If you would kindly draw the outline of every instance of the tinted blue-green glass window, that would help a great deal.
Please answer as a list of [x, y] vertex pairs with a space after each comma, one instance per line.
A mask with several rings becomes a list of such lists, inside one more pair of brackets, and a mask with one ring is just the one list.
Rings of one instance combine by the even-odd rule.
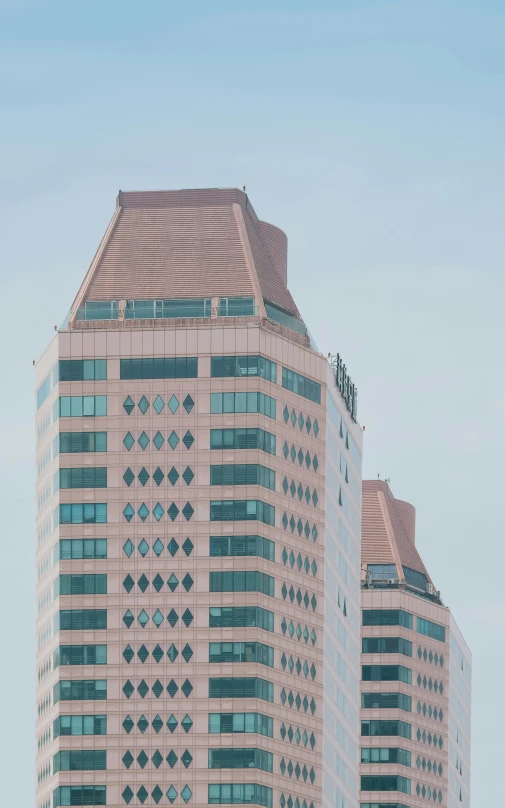
[[255, 306], [254, 297], [248, 297], [222, 297], [219, 299], [218, 312], [218, 316], [249, 316], [255, 314]]
[[55, 668], [60, 665], [98, 665], [107, 664], [107, 645], [62, 645], [53, 652], [53, 665]]
[[265, 300], [265, 308], [267, 316], [269, 319], [279, 323], [284, 326], [304, 335], [307, 335], [307, 329], [303, 321], [297, 318], [291, 314], [269, 302]]
[[257, 733], [269, 737], [273, 737], [273, 718], [259, 713], [209, 713], [209, 734], [234, 733]]
[[428, 586], [428, 580], [427, 576], [423, 573], [408, 567], [403, 566], [403, 570], [406, 582], [414, 586], [419, 589], [426, 591]]
[[59, 381], [63, 382], [68, 381], [107, 380], [107, 359], [91, 359], [89, 360], [59, 360]]
[[[59, 489], [86, 488], [107, 488], [107, 467], [90, 467], [74, 468], [60, 468], [59, 470]], [[56, 478], [58, 477], [58, 472]]]
[[55, 616], [55, 631], [62, 630], [102, 630], [107, 628], [107, 609], [74, 609], [72, 610], [60, 610], [58, 615]]
[[229, 392], [227, 393], [211, 393], [211, 413], [259, 413], [276, 420], [276, 399], [259, 392]]
[[365, 626], [402, 626], [409, 629], [413, 628], [412, 614], [402, 610], [378, 609], [365, 609], [362, 613], [362, 624]]
[[260, 749], [252, 748], [220, 748], [218, 749], [209, 749], [209, 769], [230, 768], [255, 768], [270, 772], [273, 772], [273, 757], [272, 753]]
[[56, 558], [63, 560], [80, 559], [103, 559], [107, 558], [107, 539], [62, 539], [56, 546], [57, 554]]
[[256, 627], [273, 632], [274, 630], [274, 613], [260, 607], [252, 606], [240, 606], [236, 607], [213, 607], [209, 609], [209, 627]]
[[402, 721], [388, 720], [384, 721], [376, 720], [370, 721], [361, 721], [361, 735], [365, 737], [374, 736], [396, 736], [403, 737], [407, 739], [411, 739], [411, 724]]
[[56, 524], [64, 524], [107, 523], [107, 503], [86, 503], [76, 504], [64, 504], [60, 505], [56, 512]]
[[118, 316], [118, 300], [112, 301], [86, 301], [83, 307], [78, 308], [76, 319], [79, 320], [115, 320]]
[[232, 536], [210, 536], [210, 556], [255, 556], [262, 557], [271, 561], [275, 561], [275, 545], [273, 541], [257, 535], [236, 535]]
[[275, 525], [275, 509], [273, 505], [256, 500], [227, 500], [223, 501], [210, 501], [210, 521], [231, 521], [254, 520], [260, 521], [270, 525]]
[[209, 576], [210, 592], [239, 592], [254, 591], [259, 592], [275, 598], [275, 579], [271, 576], [261, 572], [252, 570], [254, 571], [236, 571], [210, 572]]
[[277, 364], [262, 356], [254, 355], [252, 356], [229, 356], [211, 357], [211, 377], [253, 377], [258, 376], [266, 379], [276, 384], [277, 368]]
[[106, 750], [66, 750], [56, 753], [53, 757], [53, 774], [62, 771], [106, 770]]
[[172, 379], [197, 378], [198, 374], [198, 361], [197, 357], [179, 357], [175, 358], [154, 358], [120, 359], [120, 378], [125, 380], [136, 379]]
[[210, 485], [252, 485], [256, 484], [271, 490], [275, 490], [275, 471], [259, 464], [224, 464], [210, 466]]
[[361, 791], [397, 791], [408, 794], [411, 794], [411, 780], [398, 775], [365, 775], [361, 777]]
[[261, 643], [253, 642], [218, 642], [216, 643], [209, 643], [209, 663], [240, 662], [252, 662], [274, 667], [274, 648]]
[[362, 681], [401, 681], [408, 684], [412, 684], [412, 670], [403, 666], [395, 665], [364, 665], [362, 668]]
[[258, 698], [272, 703], [274, 699], [274, 687], [273, 683], [263, 679], [254, 677], [220, 677], [220, 678], [209, 678], [209, 698]]
[[441, 642], [445, 642], [445, 627], [417, 616], [416, 621], [416, 627], [418, 632], [424, 635]]
[[53, 733], [54, 737], [75, 735], [75, 736], [88, 735], [107, 735], [107, 715], [62, 715], [53, 721]]
[[58, 380], [57, 370], [57, 366], [55, 366], [52, 371], [48, 374], [39, 387], [37, 388], [36, 397], [37, 411], [49, 395], [54, 386]]
[[266, 808], [272, 808], [273, 802], [273, 792], [271, 788], [254, 783], [253, 784], [241, 783], [235, 783], [231, 784], [210, 784], [208, 787], [208, 805], [219, 804], [253, 804], [263, 806]]
[[369, 764], [394, 763], [410, 767], [411, 765], [411, 754], [409, 751], [399, 748], [377, 747], [361, 747], [361, 762]]
[[410, 712], [412, 711], [412, 698], [402, 693], [393, 693], [377, 692], [375, 693], [362, 693], [362, 708], [367, 709], [401, 709]]
[[107, 432], [61, 432], [55, 441], [57, 450], [61, 453], [74, 453], [103, 452], [107, 452]]
[[124, 315], [126, 319], [154, 319], [161, 318], [165, 319], [182, 318], [197, 318], [210, 317], [212, 312], [211, 298], [196, 298], [184, 299], [145, 299], [127, 300]]
[[59, 399], [59, 417], [95, 417], [107, 415], [107, 396], [103, 395], [98, 396], [61, 396]]
[[61, 680], [53, 686], [53, 702], [63, 701], [86, 700], [107, 700], [107, 680]]
[[282, 387], [298, 394], [303, 397], [319, 404], [321, 403], [321, 385], [314, 381], [284, 367], [282, 369]]
[[401, 637], [364, 637], [362, 640], [362, 653], [399, 653], [407, 656], [412, 657], [412, 643]]
[[227, 450], [237, 449], [241, 450], [252, 449], [258, 449], [275, 456], [276, 452], [276, 436], [271, 433], [259, 428], [232, 428], [228, 429], [211, 429], [210, 436], [210, 449]]
[[55, 598], [59, 595], [101, 594], [107, 594], [107, 574], [62, 574], [55, 582]]
[[60, 806], [106, 805], [106, 786], [60, 786], [53, 791], [53, 808], [60, 808]]

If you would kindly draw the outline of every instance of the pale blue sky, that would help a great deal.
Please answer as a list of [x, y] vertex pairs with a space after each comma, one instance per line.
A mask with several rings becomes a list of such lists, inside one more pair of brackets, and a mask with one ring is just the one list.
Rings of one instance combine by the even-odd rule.
[[1, 667], [3, 733], [0, 740], [3, 804], [33, 805], [34, 639], [33, 374], [31, 365], [64, 317], [113, 211], [117, 189], [246, 186], [259, 216], [284, 228], [289, 236], [291, 289], [322, 351], [342, 352], [360, 392], [360, 421], [366, 425], [364, 474], [390, 476], [395, 495], [415, 503], [418, 513], [418, 545], [431, 574], [474, 650], [473, 806], [501, 805], [505, 710], [498, 687], [505, 665], [505, 594], [500, 574], [505, 561], [501, 513], [504, 443], [503, 345], [505, 165], [504, 155], [505, 17], [503, 2], [488, 0], [369, 1], [233, 0], [130, 2], [0, 0], [0, 159], [2, 392], [0, 410], [3, 425], [1, 468], [3, 560], [0, 590], [4, 654], [17, 670]]

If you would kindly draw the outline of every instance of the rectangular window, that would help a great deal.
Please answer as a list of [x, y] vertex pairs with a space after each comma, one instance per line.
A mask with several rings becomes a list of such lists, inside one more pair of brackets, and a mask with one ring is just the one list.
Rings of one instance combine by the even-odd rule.
[[412, 642], [400, 637], [362, 637], [362, 653], [397, 653], [412, 657]]
[[146, 358], [124, 359], [120, 359], [120, 379], [125, 380], [141, 379], [145, 380], [150, 379], [176, 379], [197, 378], [198, 374], [198, 357], [178, 357], [176, 358]]
[[76, 453], [103, 452], [107, 452], [107, 432], [60, 432], [55, 441], [55, 457], [58, 452], [63, 453]]
[[314, 381], [284, 367], [282, 369], [282, 387], [296, 393], [305, 398], [319, 404], [321, 403], [321, 385]]
[[257, 733], [269, 737], [273, 737], [273, 718], [259, 713], [209, 713], [209, 734], [228, 733]]
[[107, 379], [107, 359], [89, 359], [85, 360], [59, 360], [59, 382], [74, 381], [95, 381]]
[[216, 749], [209, 749], [209, 769], [234, 769], [255, 768], [269, 772], [273, 772], [273, 757], [272, 753], [256, 748], [220, 748]]
[[271, 576], [258, 571], [226, 571], [222, 572], [209, 572], [210, 592], [259, 592], [271, 597], [275, 597], [275, 579]]
[[59, 405], [59, 417], [98, 417], [107, 415], [107, 396], [102, 395], [98, 396], [62, 396], [58, 399]]
[[361, 791], [397, 791], [408, 794], [411, 794], [411, 780], [398, 775], [365, 775], [361, 777]]
[[255, 301], [254, 297], [222, 297], [219, 299], [218, 312], [218, 316], [249, 316], [255, 314]]
[[266, 300], [264, 301], [267, 318], [303, 335], [307, 335], [307, 329], [304, 322], [283, 309], [282, 309]]
[[54, 720], [53, 725], [53, 734], [54, 738], [62, 736], [102, 735], [107, 735], [107, 715], [70, 715], [66, 716], [62, 715]]
[[63, 645], [53, 651], [53, 663], [54, 669], [60, 665], [98, 665], [107, 664], [107, 645]]
[[106, 786], [95, 786], [60, 786], [53, 791], [53, 808], [60, 808], [60, 806], [106, 805]]
[[55, 704], [59, 701], [88, 700], [107, 700], [107, 680], [60, 680], [53, 686], [53, 701]]
[[265, 808], [272, 808], [273, 802], [273, 790], [269, 787], [255, 783], [251, 784], [237, 783], [231, 784], [208, 784], [208, 805], [225, 804], [245, 804], [249, 805], [253, 804], [261, 806]]
[[209, 698], [258, 698], [272, 703], [274, 699], [274, 687], [273, 683], [260, 678], [250, 677], [221, 677], [221, 678], [209, 678]]
[[271, 505], [258, 500], [227, 500], [223, 501], [210, 501], [210, 521], [230, 521], [257, 520], [269, 525], [275, 526], [275, 508]]
[[424, 635], [441, 642], [445, 642], [445, 627], [420, 617], [416, 617], [417, 625], [417, 631]]
[[273, 541], [256, 535], [236, 535], [232, 536], [210, 536], [210, 556], [256, 556], [264, 558], [271, 561], [275, 561], [275, 545]]
[[36, 400], [37, 410], [40, 408], [47, 398], [58, 381], [58, 370], [56, 364], [37, 389], [36, 394]]
[[62, 771], [79, 771], [106, 770], [106, 750], [66, 750], [56, 753], [53, 757], [53, 774]]
[[181, 298], [177, 299], [134, 299], [126, 301], [125, 315], [125, 319], [151, 319], [198, 318], [210, 317], [212, 312], [211, 298], [192, 298], [188, 299]]
[[218, 627], [227, 628], [257, 627], [272, 632], [274, 631], [274, 613], [260, 607], [254, 606], [240, 606], [238, 607], [213, 607], [209, 609], [209, 625], [211, 628]]
[[393, 763], [411, 767], [411, 754], [409, 751], [399, 748], [365, 747], [361, 747], [361, 763], [370, 764]]
[[63, 539], [55, 546], [56, 556], [55, 560], [88, 559], [103, 559], [107, 558], [107, 539]]
[[408, 684], [412, 684], [412, 670], [403, 666], [395, 665], [372, 665], [368, 666], [362, 666], [362, 681], [400, 681]]
[[363, 610], [362, 614], [363, 618], [362, 621], [363, 626], [401, 626], [411, 630], [413, 626], [411, 613], [401, 610], [379, 609], [373, 609], [371, 610]]
[[55, 597], [67, 595], [107, 594], [107, 574], [61, 574], [55, 582]]
[[90, 467], [76, 468], [59, 468], [59, 486], [55, 489], [90, 488], [107, 488], [107, 467]]
[[211, 377], [219, 378], [226, 377], [262, 377], [274, 383], [277, 381], [277, 364], [261, 356], [255, 355], [253, 356], [227, 356], [211, 357]]
[[274, 648], [261, 643], [253, 642], [215, 642], [209, 644], [209, 663], [224, 663], [228, 662], [245, 663], [249, 662], [254, 663], [263, 664], [267, 666], [274, 667]]
[[412, 711], [412, 698], [402, 693], [394, 693], [376, 692], [374, 693], [362, 693], [362, 708], [367, 709], [401, 709], [410, 712]]
[[228, 429], [211, 429], [210, 434], [210, 448], [213, 450], [236, 450], [258, 449], [267, 453], [274, 455], [276, 454], [276, 437], [271, 433], [260, 428], [230, 428]]
[[63, 504], [55, 511], [56, 519], [55, 527], [59, 524], [82, 524], [107, 523], [107, 503], [86, 503], [76, 504]]
[[275, 491], [275, 471], [272, 470], [259, 464], [224, 464], [210, 466], [210, 485], [258, 485]]
[[84, 306], [78, 309], [76, 319], [79, 320], [117, 320], [118, 316], [118, 301], [85, 301]]
[[370, 721], [361, 721], [361, 735], [364, 737], [387, 736], [397, 736], [411, 740], [411, 724], [401, 721], [392, 721], [388, 720], [384, 721], [376, 720]]
[[60, 610], [58, 615], [55, 616], [55, 633], [59, 630], [103, 630], [107, 628], [107, 609], [74, 609], [72, 610]]
[[224, 393], [211, 393], [211, 413], [215, 414], [224, 413], [260, 413], [272, 419], [276, 420], [276, 400], [269, 396], [260, 392], [226, 392]]

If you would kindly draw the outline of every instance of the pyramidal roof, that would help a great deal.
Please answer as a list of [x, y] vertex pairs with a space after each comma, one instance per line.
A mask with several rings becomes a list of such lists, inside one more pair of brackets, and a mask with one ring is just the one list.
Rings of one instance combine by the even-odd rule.
[[362, 564], [395, 564], [399, 581], [405, 578], [405, 567], [425, 575], [428, 582], [432, 582], [415, 545], [415, 509], [411, 504], [394, 497], [388, 484], [380, 480], [362, 481]]
[[254, 296], [256, 305], [262, 307], [266, 301], [301, 319], [293, 299], [287, 287], [287, 237], [280, 229], [258, 219], [245, 192], [234, 189], [196, 189], [192, 190], [119, 192], [115, 212], [72, 306], [73, 313], [87, 301], [227, 297]]

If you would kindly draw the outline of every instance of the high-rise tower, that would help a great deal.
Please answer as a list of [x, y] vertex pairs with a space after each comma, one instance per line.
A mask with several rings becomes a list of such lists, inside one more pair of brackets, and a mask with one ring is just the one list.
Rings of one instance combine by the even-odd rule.
[[258, 220], [244, 192], [213, 190], [120, 193], [113, 217], [74, 302], [69, 316], [37, 365], [37, 808], [71, 805], [184, 805], [251, 804], [280, 808], [358, 808], [359, 621], [359, 547], [361, 508], [361, 431], [356, 422], [356, 393], [339, 358], [330, 362], [315, 349], [287, 286], [287, 240], [279, 229]]
[[422, 561], [415, 544], [415, 509], [409, 503], [395, 499], [387, 482], [363, 481], [362, 561], [361, 808], [421, 808], [429, 804], [454, 808], [470, 808], [471, 654], [450, 611], [443, 603]]

